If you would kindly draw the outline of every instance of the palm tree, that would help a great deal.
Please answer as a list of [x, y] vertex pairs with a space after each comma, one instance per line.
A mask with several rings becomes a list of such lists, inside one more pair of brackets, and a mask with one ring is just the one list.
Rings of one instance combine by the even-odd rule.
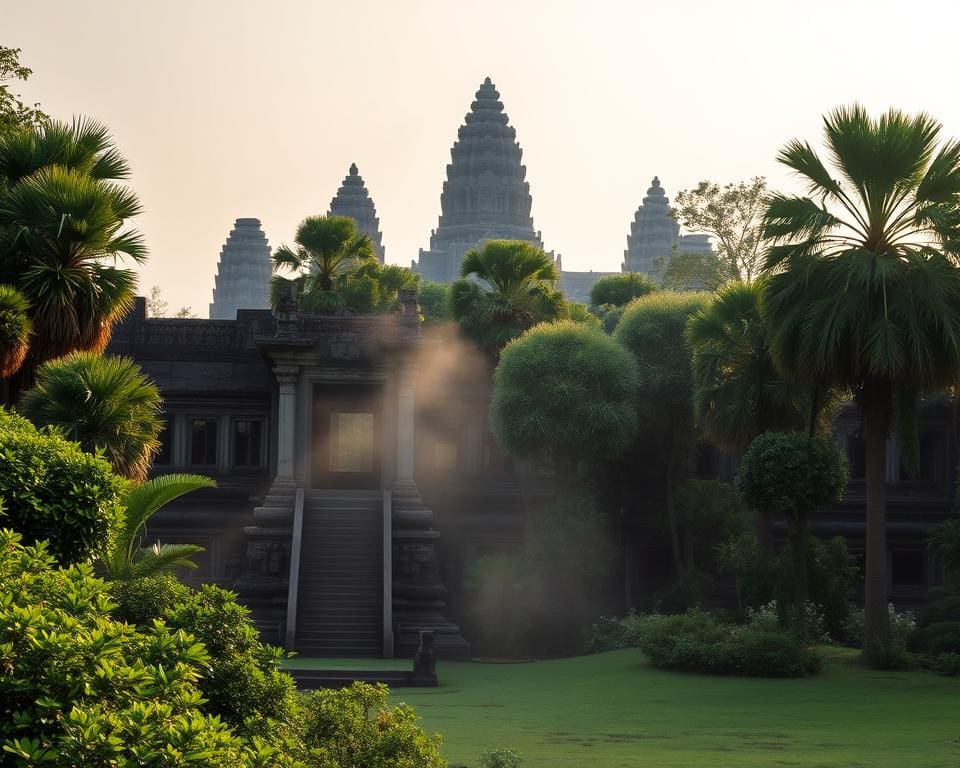
[[[692, 357], [694, 413], [705, 438], [716, 447], [740, 455], [756, 436], [769, 431], [801, 431], [812, 417], [813, 404], [807, 387], [802, 386], [775, 366], [769, 350], [766, 327], [760, 313], [760, 300], [763, 284], [762, 279], [752, 283], [730, 282], [719, 290], [713, 302], [696, 312], [687, 323], [686, 336]], [[773, 555], [773, 520], [769, 510], [758, 507], [757, 528], [760, 556], [768, 557]]]
[[[352, 276], [361, 281], [369, 280], [371, 284], [366, 292], [373, 291], [374, 279], [360, 273], [361, 267], [376, 260], [372, 243], [369, 237], [358, 230], [354, 219], [350, 217], [331, 215], [307, 217], [299, 226], [295, 238], [295, 247], [281, 245], [272, 256], [276, 270], [293, 273], [292, 281], [296, 283], [300, 306], [304, 311], [331, 314], [341, 312], [348, 307], [347, 282]], [[271, 289], [276, 293], [279, 287], [278, 281], [287, 282], [285, 278], [277, 276]]]
[[492, 240], [466, 253], [461, 266], [461, 278], [451, 287], [451, 306], [454, 319], [458, 321], [464, 332], [482, 348], [495, 355], [509, 342], [539, 322], [555, 320], [566, 316], [566, 305], [562, 294], [557, 289], [559, 273], [552, 259], [540, 249], [526, 241]]
[[8, 378], [20, 368], [28, 352], [32, 330], [32, 324], [29, 318], [29, 303], [22, 293], [7, 285], [0, 285], [0, 378]]
[[34, 335], [28, 355], [13, 386], [15, 392], [30, 386], [36, 367], [49, 360], [77, 350], [99, 351], [106, 347], [114, 323], [132, 307], [137, 278], [133, 271], [116, 265], [127, 258], [138, 264], [147, 254], [140, 233], [125, 228], [127, 221], [142, 211], [137, 196], [119, 181], [130, 172], [102, 124], [83, 120], [68, 124], [52, 121], [31, 132], [17, 132], [0, 140], [0, 187], [7, 187], [0, 197], [0, 282], [15, 286], [28, 299]]
[[115, 581], [150, 577], [177, 567], [196, 568], [195, 564], [189, 558], [194, 554], [204, 551], [201, 546], [186, 544], [155, 544], [149, 547], [141, 547], [146, 524], [150, 517], [161, 507], [188, 492], [201, 488], [215, 488], [215, 482], [205, 476], [185, 474], [173, 474], [161, 476], [140, 484], [131, 484], [122, 501], [123, 511], [119, 529], [108, 550], [97, 562], [97, 569], [105, 578]]
[[[807, 186], [808, 196], [773, 195], [768, 201], [763, 232], [770, 243], [762, 301], [774, 358], [781, 366], [788, 362], [801, 380], [820, 386], [838, 386], [852, 392], [862, 414], [866, 454], [867, 536], [866, 547], [865, 650], [871, 651], [889, 638], [885, 524], [886, 442], [897, 412], [909, 414], [920, 391], [955, 381], [960, 365], [960, 145], [953, 140], [937, 147], [941, 125], [924, 113], [913, 116], [894, 110], [872, 119], [861, 106], [837, 108], [824, 119], [824, 138], [834, 167], [828, 168], [808, 142], [792, 141], [781, 151], [778, 160], [797, 173]], [[908, 434], [912, 425], [901, 419], [900, 433]]]
[[111, 356], [104, 357], [90, 352], [77, 352], [44, 364], [39, 370], [37, 387], [23, 394], [18, 409], [37, 426], [52, 425], [88, 452], [101, 451], [116, 472], [128, 478], [139, 479], [146, 477], [153, 456], [159, 447], [158, 435], [162, 427], [161, 411], [162, 399], [157, 389], [130, 359]]

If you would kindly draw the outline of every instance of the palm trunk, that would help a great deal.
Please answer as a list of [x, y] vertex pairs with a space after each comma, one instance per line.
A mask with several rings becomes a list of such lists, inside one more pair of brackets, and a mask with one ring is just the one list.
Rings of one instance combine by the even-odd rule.
[[866, 502], [866, 549], [864, 650], [869, 651], [886, 642], [890, 634], [888, 614], [886, 535], [885, 520], [886, 447], [889, 431], [891, 394], [889, 387], [875, 384], [864, 389], [862, 401], [865, 448]]
[[809, 525], [807, 515], [803, 513], [795, 512], [788, 516], [789, 535], [791, 551], [793, 586], [793, 603], [794, 631], [801, 640], [807, 640], [807, 605], [809, 598], [808, 557]]

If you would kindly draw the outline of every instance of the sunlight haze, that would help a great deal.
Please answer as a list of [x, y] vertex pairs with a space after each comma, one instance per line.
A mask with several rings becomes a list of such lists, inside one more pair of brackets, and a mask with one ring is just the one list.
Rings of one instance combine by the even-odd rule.
[[776, 151], [791, 137], [818, 141], [822, 113], [858, 99], [874, 112], [893, 105], [909, 111], [926, 110], [944, 123], [946, 136], [960, 136], [960, 103], [955, 85], [960, 56], [954, 42], [959, 12], [948, 2], [586, 2], [548, 1], [272, 2], [57, 2], [0, 0], [0, 44], [22, 48], [21, 62], [35, 71], [28, 83], [13, 88], [53, 116], [88, 115], [106, 122], [134, 170], [131, 182], [146, 210], [137, 222], [151, 251], [141, 277], [141, 293], [158, 284], [173, 309], [184, 304], [206, 317], [221, 246], [237, 217], [258, 217], [272, 246], [291, 241], [297, 223], [307, 215], [325, 213], [351, 162], [356, 162], [376, 205], [388, 261], [409, 266], [437, 224], [441, 189], [455, 136], [485, 75], [494, 81], [522, 147], [533, 200], [533, 219], [547, 249], [562, 254], [565, 270], [619, 270], [631, 218], [656, 174], [670, 197], [704, 178], [723, 183], [765, 174], [775, 188], [790, 184], [775, 162]]

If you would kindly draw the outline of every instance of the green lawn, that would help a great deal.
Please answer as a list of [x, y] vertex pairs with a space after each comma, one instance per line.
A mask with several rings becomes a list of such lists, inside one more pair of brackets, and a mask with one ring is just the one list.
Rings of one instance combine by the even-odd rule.
[[796, 680], [716, 678], [658, 671], [646, 666], [638, 651], [627, 650], [573, 659], [520, 664], [438, 663], [440, 687], [433, 689], [396, 689], [392, 699], [415, 705], [427, 730], [443, 733], [445, 755], [452, 765], [479, 766], [479, 753], [495, 748], [513, 748], [521, 751], [524, 768], [536, 766], [591, 768], [731, 768], [743, 766], [800, 766], [812, 768], [958, 768], [960, 764], [960, 681], [920, 672], [871, 672], [854, 664], [851, 652], [831, 651], [823, 673], [816, 678]]

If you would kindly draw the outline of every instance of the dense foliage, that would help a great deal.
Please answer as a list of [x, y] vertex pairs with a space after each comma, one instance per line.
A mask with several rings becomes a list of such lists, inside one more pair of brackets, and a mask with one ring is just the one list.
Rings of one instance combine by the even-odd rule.
[[0, 659], [5, 673], [0, 676], [0, 741], [4, 749], [3, 765], [28, 766], [43, 764], [108, 768], [119, 765], [223, 767], [282, 766], [290, 763], [263, 742], [241, 741], [225, 723], [203, 711], [199, 683], [211, 656], [190, 634], [159, 623], [137, 629], [110, 617], [112, 606], [105, 583], [93, 577], [89, 564], [58, 569], [42, 545], [24, 548], [14, 533], [0, 530]]
[[119, 519], [123, 481], [115, 476], [105, 461], [82, 451], [79, 447], [58, 435], [38, 431], [31, 423], [19, 416], [0, 410], [0, 498], [3, 502], [2, 522], [22, 535], [29, 545], [47, 539], [50, 553], [64, 564], [83, 561], [108, 547], [113, 529]]
[[651, 293], [657, 288], [652, 280], [645, 274], [633, 272], [628, 272], [620, 274], [608, 275], [601, 278], [594, 283], [590, 290], [590, 307], [618, 307], [627, 305], [634, 299]]
[[32, 73], [31, 69], [21, 64], [19, 57], [21, 49], [0, 46], [0, 137], [15, 130], [20, 130], [41, 124], [47, 117], [36, 105], [31, 106], [22, 102], [19, 95], [11, 91], [10, 81], [15, 80], [26, 81]]
[[0, 285], [0, 378], [6, 378], [19, 370], [28, 352], [32, 326], [29, 316], [29, 303], [24, 295], [12, 286]]
[[0, 242], [0, 282], [16, 287], [28, 299], [34, 332], [26, 359], [14, 385], [15, 390], [31, 385], [34, 368], [49, 360], [77, 350], [102, 351], [109, 340], [112, 327], [133, 305], [136, 282], [135, 272], [120, 265], [124, 262], [141, 263], [147, 255], [141, 235], [127, 225], [142, 210], [138, 198], [122, 181], [130, 175], [129, 166], [114, 144], [105, 125], [81, 118], [69, 124], [52, 120], [30, 129], [0, 136]]
[[491, 424], [497, 439], [510, 453], [520, 456], [534, 456], [544, 451], [559, 470], [570, 474], [580, 462], [614, 457], [628, 446], [636, 428], [636, 408], [637, 388], [636, 367], [629, 353], [597, 329], [570, 321], [535, 327], [503, 349], [494, 379], [494, 391], [491, 406]]
[[691, 611], [685, 614], [644, 616], [635, 619], [639, 646], [653, 666], [663, 669], [710, 674], [767, 677], [798, 677], [815, 673], [819, 668], [820, 661], [817, 655], [790, 634], [761, 625], [730, 625], [707, 613]]
[[419, 285], [417, 297], [420, 310], [424, 323], [439, 323], [451, 319], [450, 294], [450, 287], [442, 282], [424, 281]]
[[163, 401], [158, 389], [131, 359], [115, 356], [104, 356], [88, 352], [76, 352], [43, 364], [37, 373], [36, 386], [21, 397], [17, 409], [39, 427], [51, 426], [89, 453], [100, 452], [118, 474], [131, 479], [146, 478], [153, 457], [160, 445], [158, 436], [164, 424], [161, 415]]
[[565, 317], [567, 313], [564, 297], [557, 287], [559, 272], [551, 257], [526, 241], [492, 240], [465, 254], [461, 267], [461, 278], [451, 286], [451, 312], [466, 336], [494, 357], [505, 345], [535, 325]]

